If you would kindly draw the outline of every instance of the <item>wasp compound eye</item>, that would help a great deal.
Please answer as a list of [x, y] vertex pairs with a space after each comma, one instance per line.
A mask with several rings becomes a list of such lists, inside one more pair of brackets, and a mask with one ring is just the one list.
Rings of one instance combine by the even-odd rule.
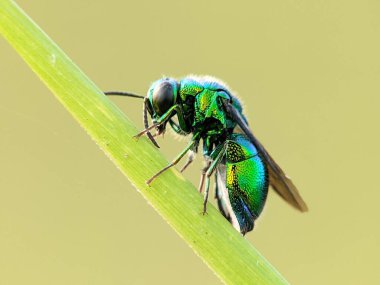
[[176, 91], [175, 85], [171, 83], [173, 82], [167, 81], [166, 80], [161, 82], [154, 88], [153, 93], [152, 99], [153, 107], [158, 115], [160, 116], [162, 115], [170, 109], [175, 103], [175, 99], [177, 90]]

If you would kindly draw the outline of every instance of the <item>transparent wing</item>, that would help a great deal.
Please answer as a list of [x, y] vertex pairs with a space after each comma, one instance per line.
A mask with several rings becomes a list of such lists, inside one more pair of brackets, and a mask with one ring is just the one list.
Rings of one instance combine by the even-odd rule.
[[235, 107], [228, 102], [223, 102], [227, 112], [234, 121], [236, 122], [262, 155], [267, 164], [268, 168], [269, 176], [269, 182], [273, 189], [286, 201], [294, 207], [302, 212], [309, 210], [305, 202], [304, 202], [297, 189], [291, 180], [283, 171], [253, 134], [239, 112], [235, 108]]

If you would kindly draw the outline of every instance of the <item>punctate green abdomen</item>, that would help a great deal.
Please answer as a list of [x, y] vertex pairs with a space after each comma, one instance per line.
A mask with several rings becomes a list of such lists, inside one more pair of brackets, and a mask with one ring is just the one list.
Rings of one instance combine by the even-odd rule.
[[252, 215], [256, 218], [259, 216], [264, 206], [268, 189], [268, 184], [267, 171], [265, 165], [259, 156], [258, 155], [236, 163], [226, 163], [226, 185], [229, 190], [230, 196], [239, 196], [247, 205]]
[[241, 229], [251, 230], [254, 224], [254, 220], [259, 216], [264, 206], [266, 200], [268, 189], [268, 175], [266, 166], [252, 142], [243, 134], [232, 134], [227, 141], [226, 158], [226, 183], [232, 208], [240, 225]]

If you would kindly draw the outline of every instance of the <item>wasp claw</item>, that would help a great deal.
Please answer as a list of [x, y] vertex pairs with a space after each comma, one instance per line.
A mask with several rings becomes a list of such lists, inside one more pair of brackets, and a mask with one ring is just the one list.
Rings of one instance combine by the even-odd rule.
[[207, 211], [207, 206], [205, 202], [202, 214], [203, 216], [207, 214], [208, 214]]
[[149, 186], [151, 186], [152, 181], [157, 177], [155, 176], [151, 177], [150, 179], [146, 180], [146, 184]]

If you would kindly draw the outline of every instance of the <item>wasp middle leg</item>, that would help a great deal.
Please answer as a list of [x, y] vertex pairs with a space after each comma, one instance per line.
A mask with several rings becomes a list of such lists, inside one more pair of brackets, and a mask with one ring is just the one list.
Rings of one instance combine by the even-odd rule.
[[168, 169], [177, 164], [188, 151], [192, 149], [198, 145], [198, 136], [200, 136], [196, 134], [188, 145], [171, 163], [162, 169], [153, 176], [148, 180], [146, 182], [148, 185], [161, 174]]

